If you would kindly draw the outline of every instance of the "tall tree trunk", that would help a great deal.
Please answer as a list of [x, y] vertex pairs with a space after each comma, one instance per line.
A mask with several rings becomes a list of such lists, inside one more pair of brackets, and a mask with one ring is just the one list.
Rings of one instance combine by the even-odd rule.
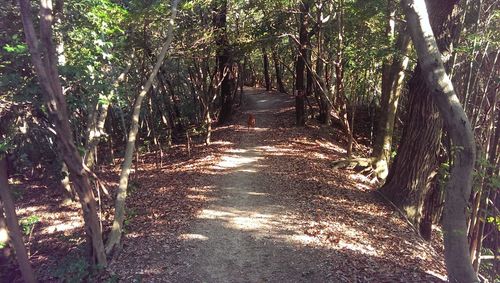
[[22, 234], [20, 230], [18, 218], [15, 210], [15, 206], [9, 191], [7, 165], [7, 161], [5, 155], [2, 157], [0, 152], [0, 201], [3, 202], [3, 207], [0, 203], [0, 214], [5, 213], [5, 220], [7, 225], [7, 229], [11, 243], [16, 253], [16, 256], [22, 276], [25, 282], [31, 283], [37, 282], [34, 272], [29, 261], [28, 255], [25, 247]]
[[353, 143], [354, 139], [352, 131], [351, 126], [348, 120], [348, 102], [347, 98], [345, 94], [344, 83], [343, 55], [344, 27], [344, 1], [340, 0], [338, 6], [338, 11], [339, 15], [337, 21], [338, 30], [337, 37], [337, 56], [335, 64], [336, 84], [336, 97], [339, 102], [339, 113], [341, 121], [343, 125], [344, 131], [347, 136], [348, 140], [347, 149], [347, 157], [350, 158], [352, 157], [352, 153]]
[[[316, 84], [314, 84], [314, 88], [315, 94], [319, 101], [319, 115], [318, 119], [320, 123], [327, 125], [331, 125], [331, 113], [332, 107], [331, 102], [330, 91], [326, 91], [325, 74], [325, 68], [323, 58], [323, 47], [325, 39], [323, 33], [322, 21], [323, 13], [318, 12], [317, 15], [316, 22], [318, 26], [316, 35], [317, 39], [317, 55], [316, 62], [315, 73]], [[321, 2], [321, 6], [325, 5]]]
[[262, 48], [263, 58], [264, 75], [265, 81], [266, 91], [270, 91], [272, 87], [272, 85], [269, 70], [269, 61], [267, 53], [265, 48]]
[[[438, 167], [438, 155], [442, 125], [441, 119], [434, 104], [432, 90], [425, 84], [426, 79], [420, 68], [418, 63], [409, 84], [408, 112], [407, 119], [397, 154], [386, 181], [380, 190], [386, 197], [403, 210], [410, 221], [418, 228], [423, 227], [421, 224], [426, 196], [431, 188], [431, 183]], [[432, 7], [430, 15], [431, 23], [436, 35], [441, 52], [448, 52], [449, 46], [448, 33], [453, 24], [450, 18], [455, 4], [451, 1], [428, 0], [429, 6]]]
[[[325, 95], [322, 90], [326, 90], [326, 86], [323, 80], [319, 80], [318, 84], [315, 88], [316, 96], [319, 97], [320, 105], [319, 104], [320, 110], [319, 119], [320, 123], [327, 125], [331, 125], [331, 118], [330, 114], [332, 109], [331, 104], [327, 99], [332, 99], [326, 96], [331, 92], [327, 92]], [[324, 64], [322, 58], [317, 57], [316, 66], [316, 72], [318, 77], [321, 78], [324, 76]]]
[[157, 60], [151, 72], [147, 81], [136, 99], [133, 107], [133, 111], [131, 119], [131, 124], [128, 136], [124, 159], [121, 171], [118, 190], [115, 202], [115, 211], [112, 229], [106, 244], [106, 253], [110, 254], [113, 250], [117, 248], [120, 243], [123, 230], [123, 224], [125, 217], [125, 208], [127, 193], [128, 183], [135, 147], [135, 142], [139, 127], [139, 121], [142, 102], [146, 95], [149, 91], [164, 60], [172, 42], [173, 38], [174, 21], [177, 13], [177, 5], [180, 0], [173, 0], [171, 8], [171, 16], [168, 26], [167, 37], [157, 58]]
[[86, 233], [88, 238], [88, 243], [91, 248], [92, 257], [98, 265], [106, 267], [107, 263], [104, 251], [100, 225], [97, 213], [96, 203], [90, 183], [88, 175], [82, 164], [81, 158], [73, 140], [72, 132], [70, 127], [65, 98], [62, 91], [57, 68], [57, 58], [55, 58], [55, 48], [52, 39], [52, 11], [51, 2], [47, 0], [41, 0], [40, 27], [40, 42], [36, 35], [32, 20], [31, 11], [31, 6], [29, 0], [19, 0], [22, 20], [27, 44], [28, 44], [33, 64], [40, 83], [43, 89], [48, 111], [51, 119], [55, 127], [58, 146], [64, 161], [67, 165], [70, 173], [70, 178], [79, 197], [83, 212]]
[[297, 126], [304, 126], [306, 121], [305, 112], [305, 79], [304, 75], [305, 67], [305, 59], [307, 56], [307, 42], [308, 34], [307, 30], [308, 22], [308, 15], [310, 7], [308, 0], [304, 0], [299, 3], [300, 8], [299, 39], [299, 53], [297, 56], [295, 74], [296, 72], [295, 83], [295, 88], [296, 92], [295, 97], [296, 122]]
[[215, 28], [216, 35], [217, 55], [216, 59], [219, 73], [220, 89], [220, 95], [221, 107], [218, 119], [218, 124], [223, 124], [231, 120], [232, 116], [233, 95], [232, 88], [234, 84], [234, 79], [231, 68], [232, 68], [230, 49], [227, 32], [227, 0], [217, 1], [214, 13], [213, 23]]
[[409, 59], [406, 55], [409, 49], [410, 41], [409, 35], [405, 32], [401, 32], [396, 42], [396, 53], [393, 57], [393, 61], [387, 78], [382, 79], [383, 83], [381, 101], [381, 106], [375, 142], [373, 148], [372, 159], [372, 163], [377, 177], [382, 180], [386, 178], [388, 173], [388, 165], [392, 148], [392, 141], [397, 108], [405, 76], [405, 71], [409, 63]]
[[[403, 6], [411, 35], [428, 88], [432, 90], [434, 101], [444, 122], [445, 127], [455, 148], [450, 178], [446, 186], [445, 204], [443, 220], [445, 255], [445, 261], [450, 282], [480, 282], [471, 264], [467, 239], [466, 217], [468, 200], [471, 192], [472, 176], [475, 160], [475, 146], [474, 137], [470, 123], [460, 103], [444, 67], [439, 50], [428, 15], [425, 0], [403, 0]], [[457, 1], [447, 0], [440, 4], [451, 10]]]
[[272, 54], [272, 58], [274, 63], [275, 71], [276, 76], [277, 90], [282, 93], [286, 93], [286, 89], [283, 82], [282, 71], [280, 65], [280, 64], [277, 53], [273, 50]]

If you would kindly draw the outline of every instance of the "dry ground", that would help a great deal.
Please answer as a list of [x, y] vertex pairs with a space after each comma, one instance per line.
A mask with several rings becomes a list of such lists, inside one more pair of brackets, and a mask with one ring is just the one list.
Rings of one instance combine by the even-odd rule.
[[[440, 242], [435, 240], [432, 246], [419, 238], [395, 212], [378, 198], [364, 176], [353, 171], [332, 169], [331, 162], [344, 156], [345, 152], [337, 136], [342, 134], [319, 127], [312, 120], [306, 128], [294, 127], [293, 99], [287, 95], [248, 88], [244, 98], [245, 107], [236, 114], [234, 124], [217, 128], [214, 133], [214, 142], [211, 146], [196, 145], [190, 158], [183, 146], [177, 146], [167, 153], [163, 167], [158, 167], [156, 154], [144, 154], [135, 174], [128, 206], [127, 232], [122, 252], [112, 259], [109, 269], [112, 279], [130, 282], [441, 282], [445, 273]], [[29, 243], [31, 256], [42, 281], [57, 281], [57, 267], [78, 256], [82, 230], [77, 207], [73, 204], [61, 204], [59, 195], [45, 186], [31, 186], [21, 198], [18, 212], [23, 217], [36, 214], [42, 219], [35, 227]], [[110, 189], [116, 184], [119, 166], [107, 166], [100, 175]], [[246, 129], [246, 113], [255, 113], [257, 124], [254, 129]], [[109, 200], [104, 199], [103, 210], [104, 227], [109, 227]]]

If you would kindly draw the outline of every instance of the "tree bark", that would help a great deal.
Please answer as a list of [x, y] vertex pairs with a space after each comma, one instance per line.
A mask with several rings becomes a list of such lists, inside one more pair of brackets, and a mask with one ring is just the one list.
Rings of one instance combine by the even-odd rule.
[[438, 165], [438, 158], [437, 153], [439, 149], [441, 128], [442, 124], [433, 101], [430, 91], [426, 85], [421, 69], [417, 67], [409, 83], [408, 114], [406, 123], [398, 150], [385, 184], [381, 187], [380, 191], [396, 205], [403, 210], [410, 221], [418, 228], [423, 214], [423, 208], [425, 197], [431, 186], [432, 177], [436, 172]]
[[[466, 215], [468, 199], [471, 193], [472, 175], [475, 159], [475, 146], [474, 137], [470, 123], [461, 105], [450, 80], [445, 70], [429, 19], [426, 5], [424, 0], [406, 0], [402, 1], [413, 43], [415, 47], [426, 83], [431, 91], [436, 105], [443, 119], [445, 128], [450, 136], [453, 145], [456, 149], [453, 154], [453, 164], [449, 181], [446, 185], [445, 205], [443, 218], [445, 261], [450, 282], [480, 282], [471, 264], [467, 239]], [[445, 2], [456, 3], [451, 0]]]
[[[442, 122], [433, 100], [432, 91], [425, 82], [425, 77], [418, 63], [409, 84], [408, 104], [409, 106], [405, 125], [396, 157], [392, 165], [385, 183], [380, 191], [404, 212], [409, 220], [417, 228], [426, 227], [421, 225], [425, 201], [439, 164], [438, 159]], [[451, 1], [428, 0], [427, 2], [432, 8], [429, 16], [438, 41], [440, 51], [446, 53], [450, 48], [448, 39], [449, 33], [454, 23], [450, 20], [455, 4]], [[379, 149], [378, 154], [384, 154], [383, 149]], [[380, 171], [380, 164], [374, 164], [379, 166]]]
[[224, 124], [231, 120], [232, 116], [233, 95], [232, 88], [234, 84], [234, 78], [231, 70], [232, 66], [230, 50], [227, 32], [227, 0], [221, 0], [216, 3], [217, 6], [214, 9], [214, 15], [213, 22], [216, 34], [217, 55], [216, 59], [218, 68], [220, 85], [220, 95], [221, 107], [218, 119], [218, 124]]
[[[16, 216], [15, 206], [9, 191], [9, 190], [6, 156], [0, 156], [0, 201], [3, 202], [3, 209], [0, 209], [0, 214], [5, 213], [5, 219], [10, 240], [10, 242], [14, 248], [21, 273], [24, 281], [29, 283], [33, 282], [37, 282], [34, 272], [29, 261], [28, 255], [24, 243], [22, 234], [19, 227], [19, 223], [17, 215]], [[1, 204], [0, 208], [2, 208]]]
[[[397, 108], [405, 76], [405, 71], [409, 63], [409, 59], [406, 55], [409, 49], [410, 41], [409, 35], [405, 32], [401, 32], [398, 37], [396, 44], [396, 50], [397, 54], [394, 55], [392, 64], [388, 75], [387, 82], [384, 83], [385, 78], [382, 79], [383, 83], [381, 101], [381, 106], [375, 142], [373, 148], [372, 158], [373, 158], [372, 164], [376, 175], [379, 179], [384, 180], [388, 174], [388, 165], [392, 148], [392, 141]], [[384, 87], [385, 83], [389, 86]]]
[[352, 131], [351, 126], [348, 120], [348, 102], [347, 98], [345, 94], [344, 83], [344, 71], [343, 67], [344, 63], [343, 55], [344, 27], [344, 1], [340, 0], [338, 6], [338, 14], [339, 12], [337, 23], [338, 28], [337, 39], [337, 52], [335, 65], [336, 83], [336, 98], [339, 103], [339, 107], [340, 109], [339, 113], [340, 119], [343, 125], [344, 130], [348, 140], [347, 149], [347, 158], [352, 158], [352, 153], [353, 143], [354, 139]]
[[296, 71], [295, 84], [295, 90], [296, 88], [295, 99], [296, 121], [297, 126], [304, 126], [306, 121], [305, 112], [305, 79], [304, 75], [305, 67], [305, 59], [307, 56], [307, 44], [308, 34], [307, 30], [308, 22], [309, 4], [308, 0], [299, 2], [300, 9], [299, 38], [299, 53], [297, 56], [295, 73]]
[[279, 60], [275, 50], [272, 53], [272, 58], [274, 63], [275, 71], [276, 76], [277, 90], [282, 93], [287, 93], [286, 90], [286, 88], [284, 87], [282, 70], [281, 69]]
[[267, 53], [265, 48], [262, 48], [263, 57], [264, 75], [265, 81], [266, 91], [270, 91], [272, 87], [270, 75], [269, 70], [269, 61]]
[[64, 161], [67, 165], [70, 173], [70, 178], [79, 197], [83, 212], [86, 233], [88, 238], [88, 243], [91, 248], [91, 257], [99, 265], [105, 267], [107, 264], [103, 246], [101, 230], [97, 213], [96, 203], [89, 180], [88, 174], [84, 168], [78, 151], [74, 143], [71, 128], [69, 122], [66, 103], [60, 82], [57, 67], [57, 59], [55, 56], [55, 50], [52, 38], [52, 11], [51, 2], [47, 0], [41, 0], [40, 21], [40, 42], [36, 35], [31, 16], [31, 6], [29, 0], [19, 0], [21, 16], [23, 24], [26, 41], [30, 51], [31, 57], [39, 82], [42, 86], [44, 97], [46, 101], [48, 111], [51, 119], [54, 124], [58, 146], [61, 152]]
[[112, 229], [106, 244], [106, 253], [109, 254], [119, 246], [123, 230], [123, 223], [125, 219], [125, 208], [127, 193], [128, 183], [135, 147], [135, 142], [139, 127], [139, 119], [142, 102], [146, 95], [149, 91], [164, 60], [172, 42], [173, 36], [174, 21], [177, 13], [177, 5], [180, 0], [173, 0], [171, 10], [171, 15], [168, 27], [167, 38], [162, 48], [152, 71], [148, 79], [135, 101], [131, 120], [131, 124], [128, 136], [124, 159], [121, 171], [118, 191], [115, 202], [115, 211]]

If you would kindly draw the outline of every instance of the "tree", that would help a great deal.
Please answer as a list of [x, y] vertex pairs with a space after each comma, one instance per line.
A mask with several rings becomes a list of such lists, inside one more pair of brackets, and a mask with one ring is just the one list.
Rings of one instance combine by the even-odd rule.
[[266, 49], [264, 48], [262, 48], [263, 60], [264, 74], [266, 90], [269, 91], [271, 90], [272, 86], [269, 69], [269, 61]]
[[278, 92], [285, 93], [286, 93], [286, 89], [283, 82], [282, 73], [282, 69], [280, 65], [281, 65], [279, 61], [277, 53], [273, 50], [271, 54], [272, 54], [272, 59], [274, 63], [276, 80], [277, 88]]
[[337, 6], [338, 17], [337, 22], [338, 29], [337, 32], [337, 51], [335, 64], [336, 86], [336, 98], [338, 102], [339, 112], [340, 119], [343, 126], [344, 131], [347, 136], [348, 141], [347, 148], [347, 159], [352, 157], [353, 144], [354, 140], [352, 129], [352, 125], [350, 125], [348, 118], [348, 101], [345, 93], [344, 74], [344, 60], [343, 56], [344, 42], [344, 1], [340, 0]]
[[[421, 226], [432, 224], [422, 222], [424, 205], [439, 164], [439, 154], [441, 138], [442, 121], [433, 102], [433, 95], [432, 90], [425, 82], [425, 75], [421, 69], [418, 63], [408, 84], [408, 106], [406, 122], [394, 162], [391, 167], [385, 183], [380, 190], [389, 200], [402, 209], [409, 221], [415, 225], [422, 235], [427, 234], [422, 232], [427, 231], [431, 227]], [[440, 52], [447, 53], [450, 49], [448, 35], [454, 24], [450, 17], [455, 7], [455, 3], [451, 1], [438, 1], [430, 0], [426, 2], [432, 7], [429, 17], [436, 36]]]
[[443, 219], [445, 254], [445, 260], [449, 278], [451, 282], [479, 282], [470, 260], [467, 239], [466, 215], [467, 201], [471, 191], [472, 175], [475, 159], [475, 143], [471, 126], [455, 92], [452, 84], [445, 70], [429, 19], [426, 6], [424, 0], [404, 0], [402, 3], [407, 17], [409, 30], [415, 47], [426, 83], [431, 90], [438, 110], [443, 119], [445, 128], [450, 136], [455, 149], [453, 166], [450, 178], [446, 186], [445, 205]]
[[139, 130], [139, 117], [140, 115], [142, 102], [147, 94], [150, 90], [161, 66], [162, 65], [173, 40], [174, 21], [177, 13], [177, 5], [180, 0], [173, 0], [171, 10], [171, 14], [167, 33], [167, 37], [157, 58], [157, 60], [151, 72], [147, 81], [142, 89], [139, 93], [134, 103], [130, 129], [128, 135], [126, 148], [120, 176], [118, 191], [115, 202], [115, 212], [112, 229], [106, 244], [106, 253], [110, 254], [120, 243], [121, 237], [123, 230], [123, 223], [125, 219], [125, 209], [128, 185], [128, 180], [130, 173], [137, 134]]
[[217, 50], [216, 63], [217, 61], [220, 85], [220, 110], [218, 123], [223, 124], [231, 120], [232, 115], [233, 93], [232, 89], [234, 85], [234, 79], [232, 69], [232, 65], [231, 52], [228, 39], [227, 26], [227, 0], [216, 0], [214, 4], [213, 13], [213, 24], [215, 31]]
[[377, 128], [376, 138], [373, 146], [372, 161], [372, 166], [374, 169], [376, 177], [383, 180], [387, 177], [392, 145], [394, 126], [399, 98], [402, 90], [405, 76], [405, 70], [409, 64], [409, 59], [406, 55], [409, 49], [409, 36], [405, 30], [399, 33], [396, 42], [396, 48], [392, 60], [392, 64], [388, 64], [384, 65], [384, 72], [382, 78], [382, 86], [381, 103], [379, 121]]
[[52, 38], [52, 10], [51, 1], [45, 0], [41, 0], [40, 35], [40, 40], [36, 36], [31, 14], [31, 6], [29, 0], [19, 0], [22, 20], [27, 44], [28, 44], [32, 62], [38, 77], [39, 82], [42, 86], [48, 112], [53, 123], [57, 134], [57, 143], [64, 161], [68, 167], [73, 185], [79, 197], [83, 212], [85, 223], [85, 228], [88, 239], [89, 251], [93, 260], [100, 266], [106, 266], [107, 264], [102, 238], [100, 224], [97, 214], [96, 202], [94, 196], [87, 172], [83, 166], [81, 158], [74, 142], [67, 111], [67, 106], [59, 78], [59, 74], [57, 68], [57, 60], [55, 54], [55, 49]]
[[10, 194], [8, 181], [7, 162], [6, 156], [0, 152], [0, 229], [2, 228], [1, 223], [3, 219], [3, 214], [5, 214], [5, 220], [9, 237], [16, 253], [16, 257], [23, 277], [24, 281], [28, 283], [33, 283], [37, 281], [29, 260], [27, 252], [23, 241], [23, 237], [19, 227], [18, 220], [15, 209], [14, 203]]
[[304, 73], [306, 64], [307, 53], [308, 37], [308, 15], [310, 7], [309, 0], [299, 1], [300, 18], [299, 27], [299, 50], [297, 56], [295, 68], [295, 90], [296, 88], [295, 99], [296, 123], [299, 126], [304, 126], [306, 121], [305, 108], [305, 98], [306, 94]]

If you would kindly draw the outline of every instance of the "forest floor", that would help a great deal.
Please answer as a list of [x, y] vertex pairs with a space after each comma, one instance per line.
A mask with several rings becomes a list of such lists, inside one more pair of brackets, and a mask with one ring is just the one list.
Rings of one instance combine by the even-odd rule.
[[[126, 282], [441, 282], [446, 279], [440, 237], [436, 237], [431, 244], [423, 241], [392, 208], [381, 201], [365, 176], [354, 171], [333, 169], [332, 161], [345, 157], [345, 151], [337, 135], [342, 135], [322, 127], [312, 121], [304, 128], [294, 127], [293, 97], [283, 94], [247, 88], [244, 95], [244, 108], [238, 110], [233, 124], [215, 128], [213, 136], [213, 143], [209, 146], [198, 144], [193, 147], [189, 157], [184, 146], [176, 146], [166, 153], [164, 164], [160, 164], [156, 153], [141, 155], [137, 171], [133, 174], [127, 212], [126, 231], [121, 252], [110, 260], [109, 272], [113, 278]], [[59, 271], [65, 263], [75, 261], [62, 259], [78, 254], [78, 248], [83, 240], [77, 205], [57, 203], [60, 198], [41, 185], [38, 194], [45, 191], [49, 196], [42, 200], [27, 192], [21, 198], [20, 216], [26, 217], [35, 213], [42, 219], [30, 237], [30, 252], [39, 276], [44, 282], [68, 277]], [[109, 189], [116, 185], [119, 164], [104, 167], [99, 175]], [[103, 206], [103, 226], [108, 228], [111, 215], [105, 213], [113, 203], [105, 199]], [[247, 129], [246, 124], [248, 112], [256, 116], [256, 128]]]

